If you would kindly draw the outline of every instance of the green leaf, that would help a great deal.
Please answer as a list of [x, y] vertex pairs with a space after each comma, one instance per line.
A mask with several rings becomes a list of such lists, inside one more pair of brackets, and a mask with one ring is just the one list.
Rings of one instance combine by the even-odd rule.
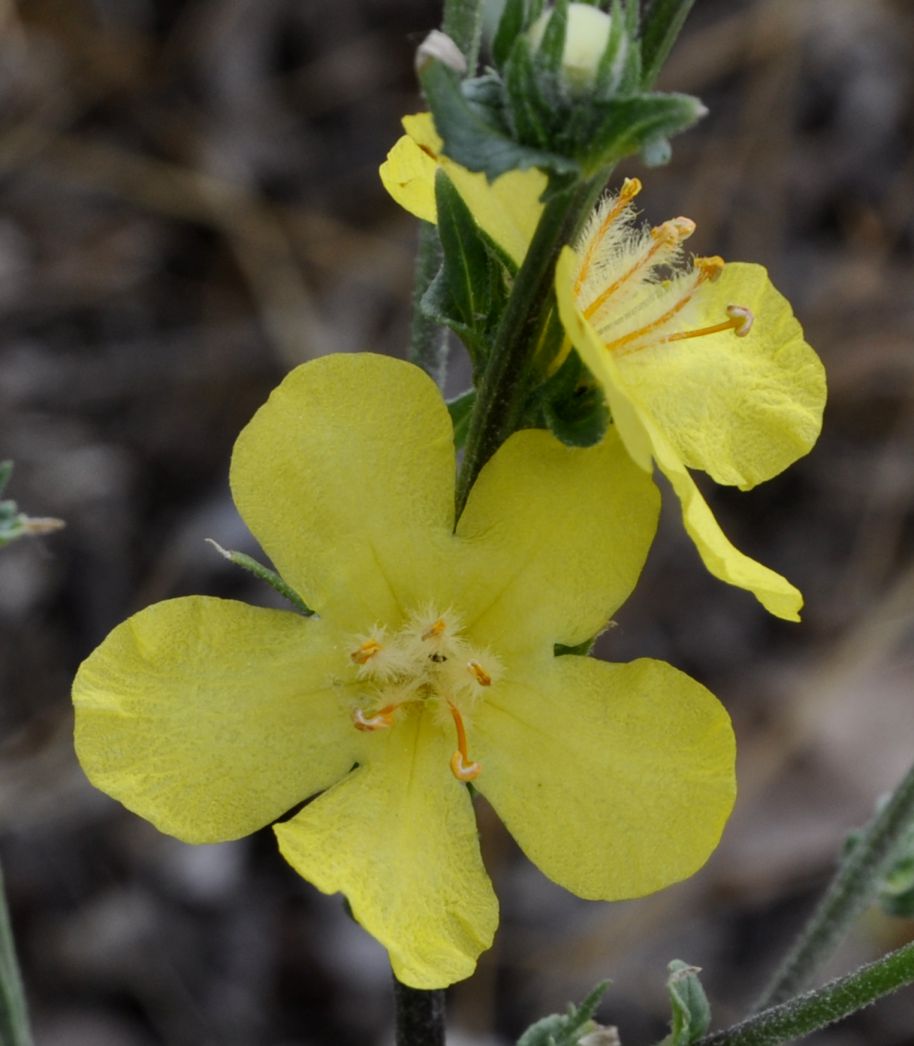
[[642, 32], [642, 86], [649, 88], [654, 84], [677, 38], [694, 3], [694, 0], [651, 0], [644, 16]]
[[430, 60], [421, 71], [420, 79], [432, 112], [436, 128], [444, 141], [443, 153], [471, 171], [483, 172], [491, 181], [510, 170], [537, 167], [560, 174], [578, 173], [578, 165], [573, 159], [548, 151], [529, 147], [516, 142], [500, 124], [491, 110], [484, 116], [481, 107], [471, 105], [462, 92], [460, 82], [453, 72], [439, 62]]
[[439, 235], [444, 257], [443, 270], [452, 303], [464, 324], [473, 329], [479, 328], [487, 318], [492, 305], [492, 262], [472, 215], [459, 193], [444, 171], [439, 169], [436, 176], [435, 188]]
[[711, 1013], [707, 998], [698, 977], [699, 968], [691, 966], [680, 960], [674, 960], [668, 964], [669, 975], [667, 985], [672, 1009], [671, 1030], [670, 1035], [665, 1038], [660, 1046], [690, 1046], [701, 1038], [707, 1031], [710, 1025]]
[[455, 446], [458, 450], [462, 448], [465, 442], [473, 409], [476, 399], [476, 389], [470, 389], [449, 400], [446, 404], [450, 413], [454, 431]]
[[570, 1003], [567, 1014], [563, 1015], [556, 1014], [545, 1017], [527, 1029], [517, 1042], [517, 1046], [578, 1046], [583, 1036], [595, 1031], [597, 1027], [592, 1019], [609, 983], [609, 981], [599, 983], [579, 1006]]
[[225, 558], [234, 564], [239, 566], [259, 579], [265, 582], [291, 603], [300, 612], [306, 616], [312, 616], [315, 612], [308, 607], [295, 590], [277, 573], [261, 564], [246, 554], [239, 551], [225, 549], [212, 539], [207, 537], [206, 541], [210, 544]]
[[594, 172], [608, 164], [640, 150], [643, 144], [659, 137], [668, 137], [683, 130], [697, 122], [707, 112], [699, 100], [689, 95], [652, 93], [635, 95], [594, 104], [595, 116], [588, 142], [584, 143], [576, 157], [586, 172]]

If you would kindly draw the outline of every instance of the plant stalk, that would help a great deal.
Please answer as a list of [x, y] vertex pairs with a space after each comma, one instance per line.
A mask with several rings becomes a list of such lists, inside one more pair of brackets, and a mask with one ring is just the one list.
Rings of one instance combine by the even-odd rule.
[[445, 1002], [443, 990], [422, 990], [409, 987], [394, 979], [395, 1014], [396, 1026], [396, 1046], [445, 1046]]
[[757, 1011], [785, 1001], [793, 996], [806, 985], [844, 937], [855, 919], [872, 901], [900, 855], [900, 850], [914, 830], [914, 765], [888, 801], [871, 821], [850, 853], [843, 859], [819, 904], [755, 1007]]
[[33, 1046], [29, 1025], [26, 1001], [17, 959], [7, 904], [2, 869], [0, 869], [0, 1042], [6, 1046]]
[[768, 1009], [728, 1029], [716, 1032], [700, 1040], [695, 1046], [770, 1046], [793, 1041], [842, 1019], [904, 986], [914, 982], [914, 941], [882, 958], [820, 988]]

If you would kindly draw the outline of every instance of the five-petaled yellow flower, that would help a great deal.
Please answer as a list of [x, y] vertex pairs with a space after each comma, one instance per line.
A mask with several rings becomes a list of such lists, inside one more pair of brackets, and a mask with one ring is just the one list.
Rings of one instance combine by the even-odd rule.
[[[825, 398], [825, 373], [786, 300], [773, 286], [762, 266], [707, 258], [687, 259], [681, 246], [695, 229], [690, 219], [676, 218], [650, 230], [636, 225], [632, 200], [641, 188], [637, 179], [628, 179], [619, 193], [602, 201], [574, 249], [564, 250], [556, 269], [556, 296], [565, 333], [605, 392], [616, 429], [631, 457], [648, 472], [657, 464], [680, 499], [685, 527], [711, 574], [752, 592], [770, 612], [785, 619], [798, 620], [803, 598], [786, 579], [738, 551], [724, 535], [688, 470], [705, 470], [715, 481], [745, 490], [776, 475], [811, 449], [819, 434]], [[427, 114], [405, 119], [407, 134], [395, 144], [381, 170], [382, 181], [397, 201], [420, 218], [435, 221], [434, 176], [439, 164], [448, 173], [479, 225], [517, 264], [522, 261], [540, 214], [545, 177], [540, 171], [510, 172], [490, 184], [441, 155], [441, 143]]]
[[294, 370], [242, 432], [232, 455], [231, 482], [236, 505], [281, 574], [319, 614], [312, 617], [200, 596], [154, 604], [117, 627], [81, 667], [74, 686], [77, 753], [91, 781], [169, 834], [197, 843], [234, 839], [273, 823], [281, 851], [298, 872], [324, 892], [344, 892], [358, 921], [387, 948], [398, 979], [417, 988], [437, 988], [469, 975], [494, 934], [498, 906], [481, 860], [468, 781], [487, 798], [528, 856], [552, 879], [585, 898], [620, 899], [645, 894], [692, 874], [714, 849], [734, 800], [734, 742], [727, 713], [705, 688], [665, 663], [647, 660], [618, 665], [554, 651], [555, 644], [578, 645], [600, 631], [634, 586], [654, 534], [659, 498], [650, 477], [632, 463], [613, 430], [600, 445], [586, 450], [565, 448], [545, 431], [516, 432], [485, 466], [454, 529], [454, 439], [448, 413], [431, 379], [409, 364], [368, 354], [325, 357]]

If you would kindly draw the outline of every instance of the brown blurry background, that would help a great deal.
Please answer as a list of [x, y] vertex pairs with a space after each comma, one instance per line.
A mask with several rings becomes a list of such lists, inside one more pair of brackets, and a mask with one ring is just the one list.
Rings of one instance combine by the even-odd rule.
[[[202, 539], [254, 551], [228, 497], [227, 464], [234, 437], [287, 369], [319, 353], [367, 349], [403, 354], [415, 227], [382, 192], [375, 170], [398, 133], [398, 116], [417, 108], [411, 52], [440, 14], [433, 0], [0, 0], [0, 455], [18, 462], [10, 493], [29, 513], [65, 517], [65, 532], [0, 552], [0, 844], [39, 1046], [379, 1046], [390, 1041], [389, 977], [384, 952], [345, 916], [340, 899], [321, 896], [284, 865], [268, 831], [238, 843], [196, 849], [166, 838], [87, 785], [73, 757], [68, 686], [77, 664], [117, 621], [154, 600], [194, 591], [267, 601], [268, 594], [218, 557]], [[701, 95], [712, 111], [698, 130], [676, 141], [671, 166], [639, 174], [647, 186], [639, 201], [652, 221], [683, 213], [698, 221], [694, 251], [763, 262], [790, 298], [829, 371], [830, 399], [823, 438], [808, 459], [752, 494], [713, 491], [714, 507], [736, 543], [797, 582], [808, 600], [803, 625], [785, 625], [704, 573], [670, 506], [642, 584], [601, 646], [607, 657], [662, 656], [708, 684], [733, 711], [740, 742], [741, 799], [719, 852], [694, 880], [639, 903], [582, 903], [546, 881], [514, 848], [491, 814], [481, 811], [485, 856], [503, 905], [502, 929], [475, 977], [450, 993], [453, 1043], [510, 1044], [528, 1023], [612, 977], [601, 1017], [619, 1024], [625, 1046], [649, 1043], [663, 1035], [665, 963], [676, 956], [702, 966], [718, 1024], [731, 1020], [758, 990], [826, 879], [846, 831], [861, 822], [914, 758], [914, 4], [901, 0], [699, 0], [663, 83]], [[810, 1042], [831, 1046], [914, 1044], [914, 992], [909, 990]], [[833, 974], [912, 938], [914, 923], [869, 913], [833, 963]]]

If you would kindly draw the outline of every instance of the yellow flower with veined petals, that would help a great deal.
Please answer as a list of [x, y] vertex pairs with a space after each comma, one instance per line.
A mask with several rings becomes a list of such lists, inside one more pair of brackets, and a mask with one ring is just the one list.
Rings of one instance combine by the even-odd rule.
[[485, 466], [454, 529], [454, 433], [435, 385], [413, 365], [368, 354], [325, 357], [293, 370], [241, 433], [232, 456], [231, 484], [237, 506], [279, 572], [320, 615], [311, 617], [206, 597], [180, 598], [151, 606], [116, 628], [80, 668], [74, 686], [77, 752], [90, 781], [169, 834], [197, 843], [235, 839], [273, 822], [281, 851], [299, 873], [325, 893], [344, 892], [358, 921], [387, 948], [398, 979], [417, 988], [436, 988], [468, 976], [495, 933], [498, 906], [481, 860], [468, 781], [488, 799], [521, 847], [546, 875], [584, 898], [621, 899], [654, 891], [694, 873], [715, 847], [734, 800], [734, 742], [727, 714], [708, 690], [668, 665], [650, 659], [615, 665], [572, 654], [555, 655], [554, 643], [573, 647], [599, 632], [636, 583], [656, 527], [659, 497], [650, 478], [631, 462], [614, 432], [587, 450], [566, 448], [543, 430], [514, 434]]
[[[637, 179], [628, 179], [619, 194], [605, 199], [590, 220], [575, 250], [567, 249], [557, 264], [555, 288], [561, 319], [570, 340], [604, 391], [618, 432], [633, 459], [649, 471], [655, 461], [681, 500], [684, 524], [709, 571], [722, 580], [752, 592], [772, 614], [797, 621], [803, 597], [786, 579], [737, 550], [723, 533], [688, 470], [702, 469], [718, 482], [746, 489], [774, 476], [811, 449], [819, 434], [825, 398], [825, 378], [821, 362], [807, 343], [786, 299], [775, 289], [761, 265], [723, 262], [719, 257], [687, 260], [681, 246], [695, 228], [690, 220], [678, 217], [654, 229], [639, 229], [631, 201], [641, 188]], [[517, 261], [522, 258], [543, 207], [538, 201], [546, 181], [540, 171], [513, 172], [491, 184], [439, 156], [440, 144], [428, 114], [403, 121], [409, 133], [396, 144], [382, 170], [383, 183], [402, 206], [426, 220], [434, 220], [434, 177], [436, 160], [443, 165], [480, 226]], [[510, 211], [499, 206], [508, 197], [514, 202]]]

